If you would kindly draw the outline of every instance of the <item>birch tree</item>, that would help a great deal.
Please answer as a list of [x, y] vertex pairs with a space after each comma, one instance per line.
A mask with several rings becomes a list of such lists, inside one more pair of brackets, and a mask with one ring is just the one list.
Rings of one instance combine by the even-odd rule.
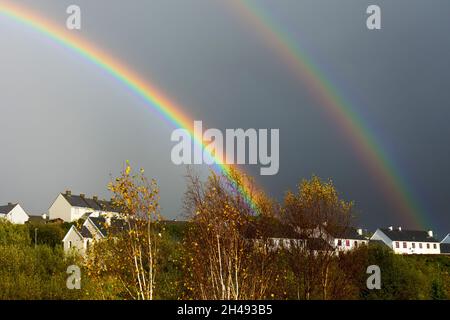
[[157, 266], [158, 262], [158, 247], [161, 236], [161, 229], [157, 226], [161, 218], [159, 211], [159, 190], [155, 180], [150, 180], [145, 177], [143, 169], [136, 174], [132, 172], [131, 166], [127, 163], [125, 168], [117, 179], [109, 185], [109, 189], [113, 194], [112, 202], [116, 210], [120, 212], [117, 216], [110, 217], [104, 225], [107, 232], [107, 238], [99, 241], [92, 246], [89, 259], [89, 269], [92, 275], [97, 276], [100, 282], [107, 278], [114, 279], [114, 286], [121, 291], [124, 298], [143, 300], [151, 300], [155, 298]]
[[[191, 226], [185, 244], [187, 258], [186, 263], [190, 276], [186, 284], [193, 298], [202, 299], [261, 299], [266, 297], [271, 280], [271, 272], [269, 267], [267, 251], [259, 249], [252, 240], [246, 237], [246, 231], [252, 221], [259, 213], [262, 195], [255, 192], [250, 179], [233, 171], [230, 176], [219, 175], [212, 173], [204, 184], [192, 171], [188, 175], [188, 187], [185, 199], [185, 210], [191, 222]], [[239, 191], [245, 184], [248, 192], [246, 199]]]

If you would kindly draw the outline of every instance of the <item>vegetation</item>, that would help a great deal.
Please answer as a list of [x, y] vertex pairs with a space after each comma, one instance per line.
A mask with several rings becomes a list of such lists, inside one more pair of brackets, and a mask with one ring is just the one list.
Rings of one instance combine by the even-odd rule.
[[[279, 204], [265, 195], [254, 191], [251, 179], [234, 172], [227, 176], [213, 174], [203, 183], [193, 173], [188, 174], [188, 185], [185, 200], [186, 221], [164, 221], [159, 214], [158, 188], [155, 181], [146, 179], [142, 171], [134, 175], [128, 163], [123, 172], [108, 188], [113, 192], [115, 205], [121, 208], [122, 216], [120, 220], [113, 220], [107, 227], [107, 238], [96, 242], [90, 248], [85, 259], [75, 254], [64, 254], [61, 241], [71, 224], [58, 223], [14, 225], [0, 220], [0, 299], [322, 299], [450, 299], [450, 256], [396, 255], [386, 247], [378, 245], [362, 246], [355, 250], [337, 255], [326, 243], [291, 242], [289, 247], [276, 247], [272, 239], [275, 233], [288, 238], [293, 229], [302, 238], [308, 239], [312, 234], [331, 233], [339, 235], [352, 226], [354, 219], [353, 204], [342, 199], [331, 181], [323, 181], [317, 177], [302, 181], [295, 192], [288, 192], [283, 202]], [[67, 268], [72, 265], [81, 266], [81, 290], [71, 290], [66, 287]], [[366, 270], [369, 265], [379, 265], [381, 272], [381, 290], [368, 290], [366, 284], [368, 276]], [[246, 200], [236, 189], [245, 185], [249, 192]]]
[[[30, 231], [34, 230], [34, 226], [26, 225], [15, 225], [0, 220], [0, 299], [82, 299], [86, 291], [68, 290], [66, 286], [66, 280], [67, 276], [66, 271], [69, 265], [77, 264], [77, 257], [65, 256], [60, 245], [54, 247], [47, 244], [40, 244], [35, 246], [32, 242], [30, 236]], [[89, 288], [88, 282], [85, 282], [86, 288]]]

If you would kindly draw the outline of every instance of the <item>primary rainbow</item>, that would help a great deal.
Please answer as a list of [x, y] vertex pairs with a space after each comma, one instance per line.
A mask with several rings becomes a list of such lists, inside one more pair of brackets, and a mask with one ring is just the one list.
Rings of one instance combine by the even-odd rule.
[[[176, 127], [184, 128], [188, 131], [196, 144], [202, 148], [206, 147], [203, 142], [201, 137], [194, 134], [193, 121], [189, 118], [181, 111], [181, 107], [167, 97], [154, 85], [140, 77], [124, 64], [120, 63], [111, 56], [100, 50], [91, 44], [80, 38], [73, 35], [62, 28], [26, 9], [10, 3], [0, 3], [0, 14], [10, 18], [17, 22], [27, 26], [50, 38], [56, 42], [74, 51], [84, 58], [90, 61], [107, 72], [143, 98], [150, 106], [154, 108]], [[243, 185], [237, 190], [254, 210], [258, 210], [255, 203], [250, 185], [242, 181]], [[215, 161], [215, 167], [225, 174], [229, 174], [232, 166], [225, 164], [221, 164], [219, 154], [215, 155], [209, 154]]]
[[333, 120], [345, 134], [362, 160], [366, 165], [383, 192], [392, 202], [403, 216], [411, 222], [416, 227], [427, 227], [426, 212], [421, 206], [413, 195], [408, 186], [395, 168], [380, 144], [361, 118], [343, 98], [332, 84], [299, 46], [290, 39], [284, 31], [279, 28], [261, 8], [254, 1], [244, 0], [231, 0], [226, 1], [242, 19], [246, 23], [251, 24], [258, 32], [269, 46], [283, 58], [290, 68], [308, 87], [311, 92], [318, 100]]

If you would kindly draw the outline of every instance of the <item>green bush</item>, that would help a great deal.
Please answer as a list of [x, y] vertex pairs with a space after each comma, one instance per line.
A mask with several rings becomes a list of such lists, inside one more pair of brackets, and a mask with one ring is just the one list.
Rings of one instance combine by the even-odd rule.
[[6, 246], [2, 245], [0, 249], [0, 299], [78, 299], [82, 298], [84, 294], [84, 290], [69, 290], [66, 286], [66, 280], [68, 276], [66, 272], [68, 266], [74, 263], [74, 260], [65, 258], [61, 248], [54, 249], [47, 246], [40, 246], [34, 247], [19, 245], [10, 245]]
[[15, 225], [5, 220], [0, 219], [0, 245], [8, 245], [12, 244], [21, 245], [30, 245], [31, 241], [28, 231], [27, 227], [24, 225]]
[[62, 245], [62, 241], [64, 237], [67, 232], [66, 228], [61, 224], [35, 224], [31, 223], [27, 225], [29, 230], [29, 234], [33, 244], [35, 244], [35, 239], [37, 239], [37, 245], [47, 245], [51, 247], [55, 247], [59, 245]]

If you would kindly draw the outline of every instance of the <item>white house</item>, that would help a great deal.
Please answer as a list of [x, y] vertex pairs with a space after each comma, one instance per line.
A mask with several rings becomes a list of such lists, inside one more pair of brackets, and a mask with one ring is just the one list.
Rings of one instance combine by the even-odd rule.
[[352, 250], [364, 245], [368, 245], [369, 241], [368, 239], [364, 237], [362, 229], [357, 229], [349, 227], [344, 229], [340, 232], [333, 235], [332, 233], [334, 247], [339, 251], [347, 251]]
[[433, 231], [409, 230], [405, 230], [400, 227], [396, 229], [390, 227], [377, 229], [371, 238], [371, 240], [377, 240], [381, 241], [393, 250], [396, 254], [440, 254], [440, 243], [433, 236]]
[[109, 233], [116, 234], [128, 229], [128, 223], [123, 219], [116, 216], [111, 217], [109, 216], [98, 216], [94, 213], [86, 218], [80, 229], [73, 225], [62, 240], [64, 251], [67, 252], [73, 250], [77, 251], [81, 254], [84, 255], [91, 245], [96, 241], [106, 238]]
[[363, 234], [363, 230], [350, 227], [340, 227], [328, 228], [325, 226], [319, 228], [311, 229], [306, 232], [307, 237], [310, 241], [313, 239], [320, 239], [328, 243], [330, 247], [335, 249], [337, 253], [345, 251], [349, 251], [357, 248], [364, 245], [368, 245], [369, 241]]
[[107, 219], [102, 217], [88, 216], [79, 231], [74, 224], [72, 227], [71, 227], [65, 236], [62, 241], [63, 243], [64, 251], [66, 252], [74, 250], [83, 255], [87, 250], [94, 240], [99, 240], [105, 238], [107, 235], [107, 231], [106, 227]]
[[94, 213], [97, 215], [114, 214], [115, 212], [110, 201], [100, 200], [94, 195], [92, 199], [87, 197], [83, 194], [77, 195], [72, 195], [71, 191], [69, 190], [64, 193], [60, 193], [49, 209], [48, 212], [50, 220], [61, 219], [67, 222], [72, 222], [77, 220], [84, 216]]
[[[333, 251], [337, 254], [343, 251], [347, 251], [358, 248], [359, 246], [368, 245], [369, 240], [364, 237], [362, 229], [357, 229], [350, 227], [327, 228], [326, 226], [322, 226], [314, 228], [306, 228], [304, 229], [294, 228], [289, 225], [273, 221], [270, 228], [265, 228], [264, 236], [272, 243], [273, 249], [277, 249], [284, 248], [288, 249], [293, 245], [299, 246], [316, 252], [323, 251]], [[253, 226], [245, 237], [252, 239], [256, 239], [257, 232], [254, 230], [257, 226]]]
[[0, 218], [6, 219], [7, 220], [14, 224], [23, 224], [29, 220], [29, 216], [28, 215], [22, 207], [18, 204], [8, 203], [7, 205], [1, 206], [0, 207]]

